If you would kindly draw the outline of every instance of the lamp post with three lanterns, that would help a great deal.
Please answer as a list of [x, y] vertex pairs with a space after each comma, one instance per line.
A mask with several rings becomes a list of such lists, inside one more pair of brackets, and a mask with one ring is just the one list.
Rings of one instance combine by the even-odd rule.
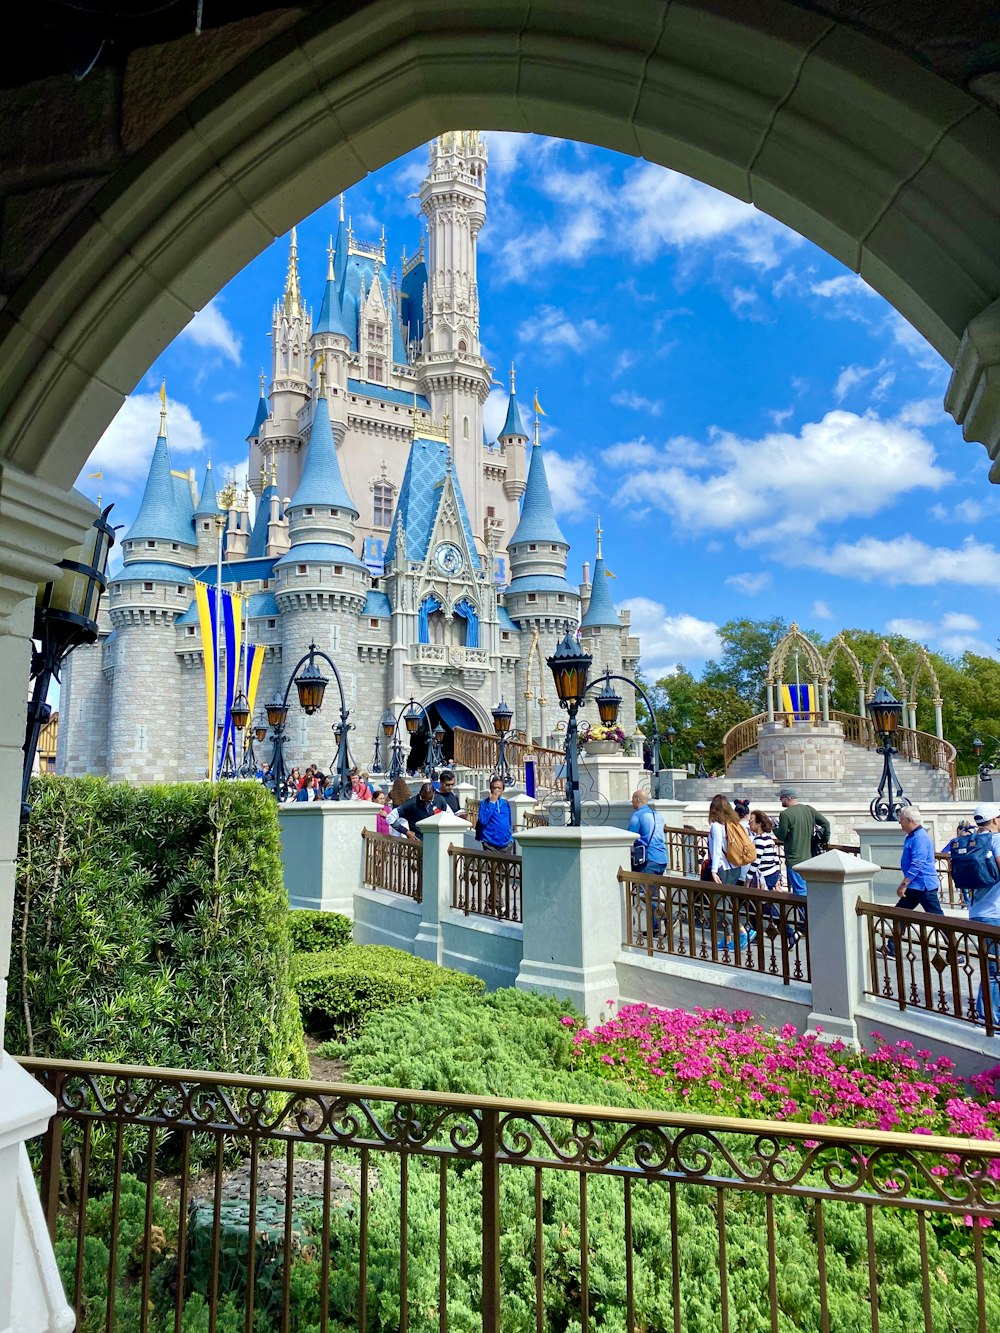
[[[293, 683], [296, 687], [300, 707], [309, 717], [321, 709], [328, 680], [317, 665], [318, 659], [328, 665], [337, 684], [340, 700], [340, 717], [333, 729], [337, 739], [337, 756], [336, 761], [337, 783], [334, 799], [349, 799], [351, 790], [347, 744], [347, 735], [351, 727], [342, 680], [335, 664], [329, 656], [311, 643], [308, 650], [292, 669], [283, 696], [276, 694], [265, 707], [268, 723], [272, 728], [273, 751], [270, 771], [265, 784], [279, 800], [288, 778], [284, 755], [285, 734], [288, 712], [288, 702]], [[244, 726], [249, 715], [248, 709], [243, 721]]]
[[570, 826], [579, 828], [582, 818], [579, 779], [579, 753], [577, 715], [589, 693], [596, 691], [595, 699], [601, 724], [609, 728], [616, 725], [622, 700], [612, 687], [612, 681], [620, 681], [630, 686], [643, 701], [653, 722], [652, 751], [652, 794], [654, 799], [660, 798], [660, 737], [655, 724], [655, 713], [646, 692], [632, 679], [612, 674], [609, 668], [595, 682], [588, 684], [587, 676], [594, 658], [583, 650], [573, 634], [569, 632], [546, 661], [553, 675], [560, 704], [569, 714], [566, 730], [566, 794], [570, 809]]
[[[399, 716], [394, 715], [391, 708], [387, 708], [382, 717], [380, 726], [387, 743], [387, 757], [389, 761], [389, 778], [393, 781], [404, 773], [406, 768], [399, 730], [400, 721], [404, 724], [407, 734], [413, 736], [418, 732], [421, 722], [426, 720], [430, 740], [423, 768], [424, 775], [428, 777], [444, 764], [442, 744], [446, 733], [440, 723], [432, 727], [430, 717], [423, 705], [419, 704], [411, 697], [406, 708], [400, 711]], [[376, 741], [376, 754], [379, 749]]]

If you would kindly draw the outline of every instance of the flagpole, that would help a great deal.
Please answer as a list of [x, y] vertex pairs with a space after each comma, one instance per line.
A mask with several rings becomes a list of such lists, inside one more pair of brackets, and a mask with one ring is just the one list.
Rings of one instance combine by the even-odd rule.
[[218, 740], [219, 718], [221, 634], [223, 545], [225, 525], [221, 514], [217, 521], [218, 535], [216, 585], [214, 671], [215, 679], [215, 712], [211, 736], [211, 764], [210, 781], [216, 783], [218, 775]]

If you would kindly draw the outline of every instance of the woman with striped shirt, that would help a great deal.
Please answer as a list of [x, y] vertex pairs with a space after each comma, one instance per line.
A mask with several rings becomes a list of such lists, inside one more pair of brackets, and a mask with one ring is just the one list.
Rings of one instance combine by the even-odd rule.
[[779, 887], [781, 874], [780, 862], [777, 845], [773, 832], [773, 823], [769, 816], [761, 810], [755, 810], [750, 817], [750, 831], [757, 854], [754, 868], [757, 873], [760, 886], [773, 890]]

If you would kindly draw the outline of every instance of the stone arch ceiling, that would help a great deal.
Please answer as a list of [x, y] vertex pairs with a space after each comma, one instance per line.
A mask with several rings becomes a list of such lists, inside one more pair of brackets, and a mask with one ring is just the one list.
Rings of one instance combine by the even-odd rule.
[[[956, 366], [948, 406], [972, 437], [1000, 451], [1000, 370], [1000, 221], [1000, 38], [995, 6], [980, 0], [875, 0], [819, 5], [795, 0], [545, 0], [367, 0], [270, 8], [250, 0], [205, 0], [203, 33], [193, 34], [194, 0], [131, 21], [74, 16], [64, 4], [40, 0], [29, 16], [9, 21], [0, 74], [0, 457], [58, 484], [70, 483], [95, 440], [159, 351], [234, 273], [294, 222], [360, 177], [445, 128], [465, 124], [581, 138], [673, 167], [755, 203], [820, 244], [882, 292]], [[84, 64], [104, 40], [92, 70], [80, 81], [67, 72], [67, 48]], [[93, 10], [124, 8], [107, 0], [93, 0]]]

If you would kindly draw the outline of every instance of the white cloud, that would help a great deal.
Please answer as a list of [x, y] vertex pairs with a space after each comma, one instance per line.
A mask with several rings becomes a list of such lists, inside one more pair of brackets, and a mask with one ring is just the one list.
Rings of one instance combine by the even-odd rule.
[[995, 587], [1000, 581], [1000, 553], [992, 545], [981, 543], [969, 536], [960, 548], [934, 547], [907, 534], [888, 540], [865, 536], [855, 543], [839, 543], [831, 548], [803, 548], [798, 554], [798, 561], [844, 578], [856, 578], [866, 582], [878, 580], [894, 586], [933, 586], [944, 582], [974, 587]]
[[582, 354], [593, 342], [605, 338], [610, 330], [592, 319], [577, 321], [570, 319], [561, 309], [543, 304], [532, 319], [525, 321], [519, 328], [519, 338], [522, 343], [538, 343], [542, 349], [555, 355], [567, 350]]
[[986, 512], [986, 505], [971, 499], [966, 499], [956, 504], [954, 513], [963, 522], [974, 523], [983, 518]]
[[664, 604], [645, 597], [625, 599], [620, 605], [631, 612], [631, 630], [641, 638], [643, 671], [653, 679], [673, 671], [678, 665], [697, 666], [720, 653], [721, 645], [716, 624], [687, 613], [668, 615]]
[[812, 605], [811, 614], [814, 619], [823, 620], [830, 620], [834, 618], [833, 613], [827, 602], [817, 599]]
[[509, 397], [509, 391], [505, 388], [495, 386], [491, 390], [488, 398], [483, 408], [483, 423], [488, 441], [494, 441], [504, 425]]
[[612, 396], [611, 402], [615, 405], [632, 410], [642, 411], [654, 416], [660, 415], [663, 406], [662, 402], [650, 399], [632, 391], [624, 390]]
[[981, 629], [981, 623], [973, 616], [962, 613], [946, 613], [939, 623], [922, 619], [902, 617], [889, 620], [885, 628], [891, 633], [898, 633], [941, 651], [958, 656], [968, 651], [985, 656], [997, 656], [996, 646], [976, 637], [975, 631]]
[[558, 515], [570, 518], [582, 516], [593, 508], [593, 498], [596, 494], [596, 475], [593, 463], [579, 455], [567, 459], [550, 449], [545, 449], [544, 456], [545, 468], [554, 507]]
[[617, 378], [635, 364], [638, 359], [638, 355], [634, 350], [626, 348], [617, 356], [612, 372], [612, 377]]
[[833, 278], [810, 284], [810, 291], [815, 295], [825, 299], [839, 300], [847, 296], [866, 295], [874, 295], [873, 290], [855, 273], [844, 273]]
[[760, 592], [771, 585], [773, 578], [772, 573], [765, 571], [755, 573], [745, 572], [730, 576], [725, 579], [725, 583], [738, 591], [751, 596]]
[[874, 387], [869, 391], [869, 396], [874, 399], [882, 398], [895, 379], [894, 372], [887, 370], [887, 362], [883, 360], [874, 366], [866, 367], [851, 365], [842, 370], [835, 385], [834, 394], [836, 400], [839, 404], [851, 390], [876, 375], [880, 376]]
[[897, 310], [891, 309], [886, 317], [886, 328], [896, 344], [906, 352], [910, 358], [923, 368], [937, 372], [943, 378], [948, 368], [945, 362], [928, 341]]
[[784, 409], [770, 409], [767, 414], [771, 419], [774, 425], [779, 428], [783, 425], [786, 420], [790, 419], [793, 414], [794, 409], [791, 407]]
[[922, 428], [938, 423], [946, 418], [940, 401], [932, 398], [924, 398], [905, 404], [898, 412], [897, 419], [904, 425]]
[[[131, 489], [132, 483], [145, 477], [158, 433], [160, 416], [159, 393], [133, 393], [125, 402], [99, 441], [87, 462], [84, 473], [98, 469], [104, 470], [104, 489], [107, 494], [123, 494]], [[200, 424], [186, 404], [176, 400], [168, 400], [167, 436], [172, 462], [178, 467], [182, 455], [204, 450], [208, 442]]]
[[[731, 530], [742, 544], [753, 545], [799, 538], [812, 532], [822, 523], [870, 516], [916, 488], [938, 489], [952, 480], [951, 475], [936, 465], [933, 447], [922, 435], [871, 413], [862, 415], [835, 409], [818, 422], [806, 423], [797, 435], [776, 432], [754, 441], [715, 429], [700, 450], [700, 465], [714, 470], [714, 474], [698, 477], [695, 468], [676, 462], [665, 449], [658, 463], [639, 464], [618, 484], [618, 493], [624, 503], [655, 504], [669, 512], [682, 531]], [[614, 446], [603, 455], [612, 465], [620, 462]]]
[[241, 341], [239, 336], [225, 318], [217, 303], [217, 299], [213, 299], [200, 311], [194, 317], [179, 336], [193, 341], [197, 346], [218, 351], [225, 358], [239, 366], [241, 359]]

